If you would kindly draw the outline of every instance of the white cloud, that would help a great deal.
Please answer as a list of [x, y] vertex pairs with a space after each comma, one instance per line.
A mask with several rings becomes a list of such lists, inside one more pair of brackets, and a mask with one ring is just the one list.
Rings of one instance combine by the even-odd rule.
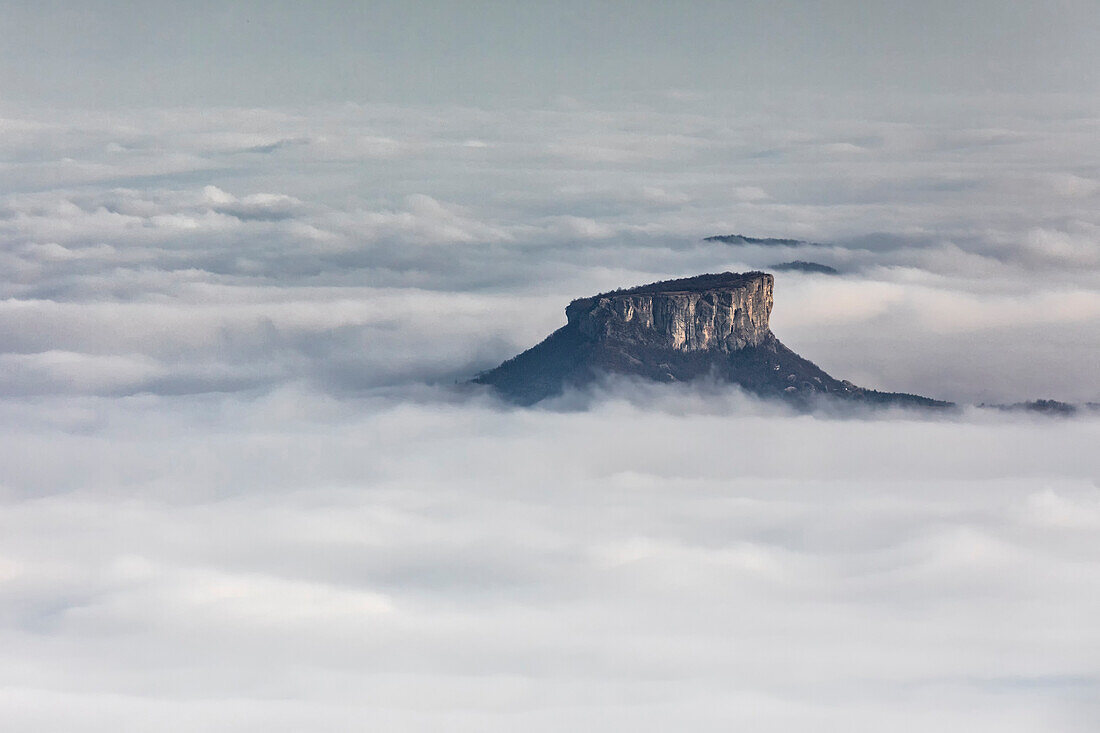
[[0, 389], [6, 394], [34, 393], [39, 392], [51, 393], [71, 391], [109, 392], [137, 383], [143, 383], [163, 374], [163, 370], [149, 358], [138, 355], [92, 355], [56, 350], [25, 354], [0, 354]]
[[574, 730], [619, 725], [657, 731], [686, 720], [704, 729], [718, 720], [773, 730], [819, 725], [838, 730], [934, 725], [939, 730], [1089, 730], [1096, 684], [1095, 584], [1100, 578], [1091, 514], [1097, 499], [1096, 420], [1042, 423], [991, 416], [946, 420], [839, 420], [716, 411], [706, 401], [605, 399], [587, 413], [500, 409], [477, 401], [448, 404], [369, 399], [307, 412], [288, 412], [282, 404], [324, 403], [322, 396], [298, 389], [279, 400], [159, 398], [92, 401], [99, 422], [80, 431], [22, 418], [11, 401], [0, 407], [0, 432], [12, 452], [0, 468], [0, 633], [5, 649], [1, 680], [0, 713], [26, 730], [132, 725], [171, 731], [177, 721], [225, 730], [317, 728], [338, 730], [363, 721], [414, 729], [446, 719], [451, 729], [553, 729], [567, 719]]
[[1100, 182], [1092, 178], [1085, 177], [1070, 173], [1049, 174], [1042, 179], [1042, 183], [1049, 186], [1057, 193], [1067, 197], [1088, 197], [1100, 190]]
[[[1075, 367], [1097, 350], [1092, 302], [1100, 284], [1094, 273], [1097, 224], [1077, 161], [1086, 139], [1072, 119], [1023, 111], [1013, 124], [947, 131], [930, 110], [918, 108], [901, 121], [848, 120], [845, 111], [819, 110], [812, 122], [772, 112], [733, 116], [690, 108], [691, 99], [649, 110], [437, 110], [353, 105], [300, 111], [210, 110], [164, 115], [147, 111], [55, 121], [15, 121], [4, 180], [13, 191], [0, 199], [4, 296], [30, 300], [176, 302], [181, 290], [205, 279], [233, 289], [264, 281], [273, 291], [311, 285], [411, 287], [440, 292], [475, 287], [512, 292], [537, 286], [547, 296], [545, 312], [512, 318], [486, 341], [478, 328], [454, 335], [485, 361], [452, 363], [451, 374], [477, 367], [539, 337], [529, 324], [556, 324], [568, 299], [604, 288], [703, 271], [762, 268], [790, 259], [823, 260], [850, 275], [830, 283], [786, 274], [781, 280], [775, 320], [779, 336], [841, 376], [968, 400], [1008, 400], [1041, 395], [1098, 399], [1100, 384]], [[1016, 364], [1014, 379], [997, 386], [966, 365], [975, 347], [989, 360], [1011, 344], [1013, 323], [1027, 326], [1031, 338], [1042, 338], [1042, 327], [1079, 330], [1031, 368]], [[701, 236], [730, 231], [840, 242], [839, 247], [786, 250], [701, 245]], [[36, 178], [37, 166], [67, 161], [101, 170], [111, 184], [91, 184], [85, 175]], [[387, 375], [440, 373], [437, 355], [397, 349], [410, 363], [392, 364]], [[558, 144], [615, 152], [598, 159], [547, 160], [546, 148]], [[820, 147], [839, 141], [860, 147], [859, 160], [821, 160]], [[344, 355], [363, 348], [354, 329], [320, 339]], [[380, 166], [361, 140], [401, 147]], [[191, 157], [189, 172], [172, 172], [172, 158]], [[276, 372], [302, 375], [298, 355]], [[944, 339], [944, 333], [974, 333], [978, 343]], [[472, 159], [463, 143], [472, 139], [488, 145]], [[934, 377], [946, 361], [955, 371], [942, 385]], [[877, 353], [854, 355], [848, 345], [859, 342]], [[40, 342], [39, 351], [70, 346]], [[320, 354], [304, 363], [322, 366]]]
[[1023, 251], [1033, 259], [1044, 265], [1052, 264], [1073, 267], [1093, 267], [1100, 263], [1100, 226], [1079, 223], [1070, 231], [1065, 231], [1037, 228], [1028, 232], [1023, 246]]
[[212, 205], [222, 205], [234, 203], [236, 201], [236, 197], [224, 191], [216, 186], [208, 185], [203, 188], [202, 193], [204, 199]]
[[1049, 487], [1028, 496], [1020, 508], [1023, 521], [1070, 530], [1093, 530], [1100, 526], [1100, 485], [1094, 484], [1090, 487], [1086, 486], [1070, 495], [1061, 494]]
[[750, 187], [742, 186], [734, 188], [734, 194], [738, 200], [748, 202], [763, 201], [770, 198], [766, 191], [758, 187]]

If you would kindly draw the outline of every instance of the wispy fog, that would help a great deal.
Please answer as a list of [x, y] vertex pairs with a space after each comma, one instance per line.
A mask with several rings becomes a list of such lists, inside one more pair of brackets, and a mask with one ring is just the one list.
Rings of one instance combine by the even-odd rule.
[[[1094, 97], [1046, 95], [772, 96], [757, 92], [582, 95], [529, 106], [326, 105], [278, 109], [174, 108], [82, 113], [0, 104], [0, 728], [22, 731], [409, 731], [1095, 731], [1100, 723], [1100, 422], [963, 410], [958, 414], [795, 415], [728, 390], [616, 383], [530, 410], [512, 409], [461, 383], [535, 343], [561, 324], [570, 298], [658, 279], [806, 260], [837, 268], [839, 275], [778, 274], [772, 328], [786, 344], [841, 379], [962, 402], [1100, 401], [1100, 113]], [[820, 243], [779, 249], [701, 241], [732, 232]]]

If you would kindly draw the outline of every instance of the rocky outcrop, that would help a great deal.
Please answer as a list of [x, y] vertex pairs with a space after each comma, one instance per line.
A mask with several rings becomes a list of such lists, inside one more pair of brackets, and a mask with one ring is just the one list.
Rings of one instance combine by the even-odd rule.
[[717, 350], [726, 352], [761, 344], [770, 333], [768, 322], [773, 302], [773, 276], [756, 272], [743, 275], [730, 275], [724, 280], [709, 280], [701, 290], [697, 278], [653, 284], [660, 290], [640, 288], [575, 300], [565, 309], [569, 324], [591, 338], [640, 343], [655, 348], [685, 351]]
[[753, 393], [805, 405], [827, 396], [862, 403], [944, 407], [947, 403], [912, 395], [869, 391], [835, 378], [781, 344], [769, 328], [774, 282], [771, 274], [756, 272], [740, 274], [728, 272], [660, 282], [575, 300], [566, 308], [567, 324], [541, 343], [472, 380], [495, 388], [503, 397], [527, 405], [574, 387], [582, 388], [611, 373], [664, 382], [709, 378], [734, 383]]

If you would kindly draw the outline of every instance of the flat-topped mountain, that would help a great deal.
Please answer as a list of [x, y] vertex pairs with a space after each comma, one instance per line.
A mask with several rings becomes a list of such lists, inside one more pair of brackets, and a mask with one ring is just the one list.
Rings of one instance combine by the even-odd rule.
[[755, 394], [806, 404], [821, 396], [865, 403], [945, 408], [949, 403], [913, 395], [872, 391], [836, 379], [783, 345], [772, 333], [768, 322], [773, 303], [774, 276], [763, 272], [725, 273], [658, 282], [574, 300], [566, 309], [567, 323], [539, 344], [472, 380], [476, 383], [488, 385], [512, 401], [527, 405], [561, 393], [568, 387], [584, 387], [611, 373], [665, 382], [687, 381], [707, 377], [736, 384]]

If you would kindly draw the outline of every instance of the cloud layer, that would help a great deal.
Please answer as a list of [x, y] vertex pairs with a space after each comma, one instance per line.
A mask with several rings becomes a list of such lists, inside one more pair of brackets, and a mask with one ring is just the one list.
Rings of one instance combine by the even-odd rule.
[[[546, 108], [496, 110], [346, 106], [294, 111], [220, 110], [72, 115], [21, 112], [3, 118], [5, 163], [0, 169], [1, 327], [4, 393], [74, 392], [88, 394], [249, 388], [305, 379], [327, 388], [462, 378], [531, 344], [558, 324], [568, 299], [603, 289], [706, 270], [762, 268], [796, 257], [840, 268], [840, 279], [784, 274], [778, 285], [775, 331], [792, 346], [845, 379], [965, 401], [1100, 398], [1096, 361], [1100, 316], [1096, 206], [1100, 176], [1082, 152], [1095, 140], [1095, 118], [1082, 113], [1080, 98], [882, 98], [879, 114], [845, 106], [853, 100], [789, 99], [783, 105], [659, 95]], [[829, 243], [802, 251], [702, 243], [704, 235], [732, 231]]]
[[0, 472], [4, 493], [0, 515], [1, 715], [19, 730], [213, 729], [340, 730], [363, 726], [405, 730], [536, 730], [621, 728], [722, 730], [748, 724], [760, 730], [1091, 730], [1099, 719], [1095, 583], [1100, 582], [1098, 421], [1021, 421], [975, 416], [952, 421], [842, 420], [777, 415], [735, 397], [721, 405], [672, 393], [642, 406], [610, 397], [586, 413], [500, 409], [488, 403], [328, 400], [314, 393], [285, 389], [259, 400], [204, 404], [177, 396], [39, 403], [34, 421], [9, 405], [1, 419], [9, 455]]
[[[781, 273], [772, 325], [782, 341], [842, 379], [961, 401], [1100, 400], [1097, 108], [1077, 97], [748, 98], [671, 93], [493, 109], [351, 105], [296, 109], [183, 109], [74, 114], [8, 107], [0, 116], [0, 676], [0, 718], [17, 730], [731, 730], [1093, 731], [1100, 722], [1096, 583], [1100, 581], [1100, 422], [967, 413], [941, 421], [887, 413], [868, 419], [789, 415], [727, 389], [612, 384], [587, 403], [572, 395], [538, 410], [513, 410], [455, 384], [533, 344], [562, 323], [569, 299], [611, 288], [709, 271], [754, 269], [797, 258], [836, 266], [839, 277]], [[701, 241], [730, 231], [825, 243], [781, 250]]]

